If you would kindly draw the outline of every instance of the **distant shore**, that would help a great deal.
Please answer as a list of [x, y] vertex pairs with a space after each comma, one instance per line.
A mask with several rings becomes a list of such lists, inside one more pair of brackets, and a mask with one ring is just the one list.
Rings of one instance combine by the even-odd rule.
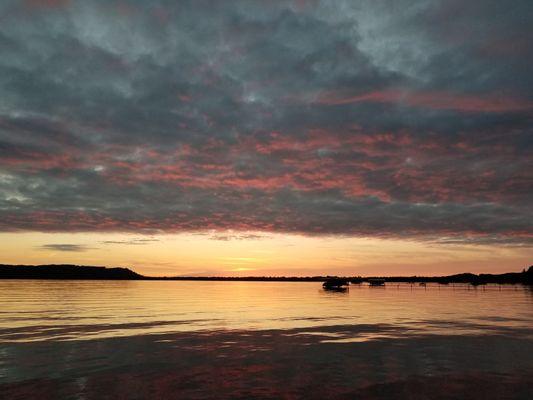
[[[10, 265], [0, 264], [0, 279], [54, 279], [63, 280], [67, 279], [80, 280], [164, 280], [187, 281], [235, 281], [284, 282], [322, 282], [334, 276], [287, 277], [271, 276], [221, 277], [217, 276], [205, 277], [186, 276], [158, 277], [145, 276], [137, 273], [128, 268], [113, 268], [97, 266], [85, 266], [65, 264], [61, 265]], [[362, 283], [372, 279], [383, 279], [387, 282], [430, 283], [448, 284], [453, 283], [468, 283], [473, 285], [490, 284], [533, 284], [533, 266], [520, 272], [513, 272], [498, 274], [479, 274], [465, 273], [446, 276], [372, 276], [368, 277], [354, 276], [345, 276], [339, 277], [355, 283]]]

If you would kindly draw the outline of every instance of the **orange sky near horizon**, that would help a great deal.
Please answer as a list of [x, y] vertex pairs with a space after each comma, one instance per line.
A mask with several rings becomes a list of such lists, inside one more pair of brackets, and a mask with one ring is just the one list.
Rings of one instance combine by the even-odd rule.
[[330, 275], [444, 275], [464, 272], [483, 273], [497, 273], [519, 271], [531, 264], [533, 249], [515, 246], [454, 245], [410, 240], [365, 238], [330, 236], [310, 236], [253, 232], [214, 232], [170, 234], [148, 236], [114, 233], [31, 233], [0, 233], [0, 263], [11, 264], [34, 264], [67, 263], [86, 265], [125, 266], [148, 276], [204, 275], [217, 276], [295, 276]]

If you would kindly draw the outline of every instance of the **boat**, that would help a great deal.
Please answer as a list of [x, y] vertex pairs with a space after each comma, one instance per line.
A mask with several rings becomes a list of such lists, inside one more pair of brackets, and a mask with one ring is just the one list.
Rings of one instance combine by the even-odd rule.
[[322, 286], [324, 290], [344, 291], [347, 290], [348, 284], [349, 286], [349, 281], [345, 279], [337, 278], [330, 278], [325, 281]]
[[385, 279], [381, 279], [377, 278], [378, 279], [368, 279], [369, 285], [374, 287], [383, 286], [385, 285]]

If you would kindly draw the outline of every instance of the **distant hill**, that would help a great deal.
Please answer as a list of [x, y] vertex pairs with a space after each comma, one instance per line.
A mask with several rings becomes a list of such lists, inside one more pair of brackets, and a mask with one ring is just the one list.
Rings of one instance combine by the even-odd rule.
[[520, 283], [525, 284], [533, 284], [533, 266], [530, 266], [527, 270], [525, 269], [521, 272], [514, 272], [498, 274], [480, 274], [464, 273], [446, 276], [434, 277], [415, 276], [391, 277], [371, 277], [374, 278], [383, 278], [390, 282], [424, 282], [447, 283], [460, 283], [481, 284], [487, 284], [491, 283], [500, 284], [516, 284]]
[[[328, 279], [338, 277], [326, 276], [300, 277], [185, 277], [149, 277], [141, 275], [127, 268], [111, 268], [96, 266], [58, 265], [39, 265], [35, 266], [21, 265], [6, 265], [0, 264], [0, 279], [65, 279], [94, 280], [184, 280], [207, 281], [291, 281], [296, 282], [300, 281], [307, 282], [311, 281], [322, 282]], [[388, 282], [432, 282], [444, 284], [451, 283], [467, 283], [478, 285], [490, 283], [503, 284], [524, 284], [533, 285], [533, 265], [522, 272], [516, 272], [500, 274], [478, 274], [466, 273], [447, 276], [433, 277], [414, 276], [404, 277], [387, 277], [383, 276], [369, 277], [339, 277], [344, 279], [359, 283], [371, 279], [384, 279]]]
[[0, 279], [57, 279], [110, 280], [136, 280], [145, 278], [142, 275], [138, 274], [127, 268], [110, 268], [94, 266], [62, 265], [40, 265], [36, 266], [20, 265], [4, 265], [0, 264]]

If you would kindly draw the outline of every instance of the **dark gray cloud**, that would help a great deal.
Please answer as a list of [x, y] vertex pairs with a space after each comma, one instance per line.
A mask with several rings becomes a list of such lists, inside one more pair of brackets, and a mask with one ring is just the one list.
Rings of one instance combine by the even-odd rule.
[[84, 252], [90, 250], [91, 248], [84, 245], [74, 244], [44, 244], [46, 245], [39, 246], [38, 249], [41, 250], [50, 250], [64, 252]]
[[457, 0], [279, 1], [127, 1], [28, 0], [3, 2], [0, 6], [0, 230], [165, 232], [227, 230], [246, 230], [432, 239], [439, 236], [450, 242], [532, 243], [533, 147], [532, 6], [530, 1], [475, 0], [466, 4]]
[[109, 240], [101, 241], [102, 244], [114, 244], [133, 245], [146, 245], [154, 242], [158, 242], [159, 240], [158, 239], [148, 238], [133, 238], [135, 239], [123, 240]]

